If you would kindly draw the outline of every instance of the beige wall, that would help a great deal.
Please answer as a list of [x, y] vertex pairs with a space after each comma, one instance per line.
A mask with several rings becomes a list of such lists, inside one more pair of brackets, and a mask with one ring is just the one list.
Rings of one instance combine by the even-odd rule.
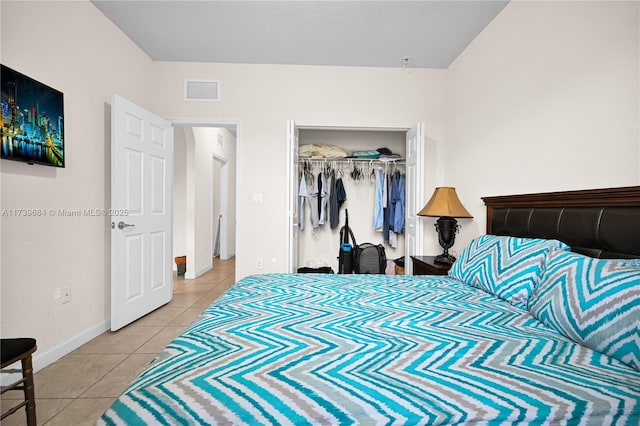
[[[302, 126], [385, 127], [409, 129], [418, 122], [425, 122], [427, 136], [434, 141], [432, 145], [444, 143], [445, 71], [367, 68], [187, 63], [156, 63], [154, 75], [160, 90], [153, 101], [156, 113], [166, 117], [181, 117], [190, 119], [239, 120], [237, 201], [238, 236], [236, 257], [238, 277], [254, 273], [283, 271], [285, 267], [286, 236], [286, 121], [291, 120]], [[185, 78], [220, 80], [221, 101], [213, 103], [184, 102], [183, 86]], [[263, 193], [263, 204], [251, 203], [251, 193]], [[435, 170], [431, 170], [428, 188], [435, 186]], [[264, 259], [264, 269], [258, 270], [255, 264], [258, 258]], [[434, 150], [429, 150], [430, 155], [435, 155]]]
[[[194, 264], [191, 270], [188, 259], [187, 273], [191, 272], [195, 278], [212, 268], [212, 263], [214, 224], [212, 209], [212, 201], [213, 191], [220, 193], [219, 182], [213, 187], [214, 178], [213, 173], [214, 154], [228, 161], [230, 169], [229, 171], [230, 177], [228, 189], [232, 196], [229, 200], [230, 204], [234, 204], [236, 187], [235, 180], [235, 145], [232, 135], [224, 129], [219, 129], [208, 127], [197, 127], [193, 129], [195, 141], [195, 157], [194, 161], [196, 168], [195, 188], [196, 193], [194, 253]], [[223, 140], [227, 140], [221, 147], [217, 142], [217, 134], [224, 135]], [[235, 224], [235, 216], [230, 220]], [[235, 234], [235, 225], [233, 230]]]
[[[173, 195], [173, 256], [182, 256], [186, 255], [187, 245], [187, 230], [186, 226], [187, 214], [187, 144], [194, 141], [189, 142], [185, 134], [189, 127], [178, 127], [174, 129]], [[174, 262], [173, 269], [178, 269]]]
[[484, 232], [485, 214], [480, 196], [635, 185], [640, 184], [640, 84], [640, 65], [639, 2], [540, 2], [516, 1], [510, 3], [447, 70], [447, 138], [444, 183], [458, 188], [458, 195], [476, 219], [460, 221], [462, 229], [454, 250], [460, 250], [470, 238]]
[[[154, 64], [89, 2], [16, 2], [2, 0], [1, 43], [1, 62], [63, 92], [65, 97], [65, 134], [66, 168], [58, 169], [3, 160], [1, 164], [2, 187], [2, 208], [87, 209], [104, 209], [110, 205], [110, 101], [114, 92], [148, 108], [149, 78]], [[109, 217], [64, 217], [49, 215], [43, 217], [2, 217], [1, 300], [1, 336], [32, 336], [38, 339], [38, 351], [35, 358], [36, 368], [65, 354], [68, 350], [104, 331], [109, 315], [109, 235]], [[63, 305], [53, 298], [58, 287], [70, 288], [71, 302]]]
[[[2, 161], [2, 208], [106, 208], [109, 204], [109, 106], [112, 93], [117, 93], [168, 119], [238, 120], [237, 257], [239, 277], [254, 273], [257, 257], [266, 259], [262, 272], [283, 271], [285, 262], [286, 158], [286, 120], [293, 119], [302, 125], [409, 128], [418, 122], [425, 122], [428, 148], [425, 187], [429, 193], [436, 184], [455, 185], [463, 202], [477, 218], [464, 222], [455, 250], [471, 237], [484, 232], [484, 214], [479, 196], [508, 193], [639, 184], [640, 169], [638, 118], [638, 3], [590, 2], [511, 2], [448, 70], [429, 70], [152, 62], [89, 2], [1, 2], [1, 62], [65, 92], [67, 167], [59, 170]], [[83, 217], [2, 218], [1, 335], [29, 335], [38, 338], [37, 368], [103, 330], [109, 318], [109, 231], [107, 219]], [[184, 78], [220, 80], [220, 102], [183, 102]], [[70, 286], [72, 302], [61, 306], [52, 297], [59, 286]], [[425, 223], [425, 252], [432, 252], [437, 245], [431, 222]], [[263, 204], [251, 204], [251, 193], [263, 193]]]

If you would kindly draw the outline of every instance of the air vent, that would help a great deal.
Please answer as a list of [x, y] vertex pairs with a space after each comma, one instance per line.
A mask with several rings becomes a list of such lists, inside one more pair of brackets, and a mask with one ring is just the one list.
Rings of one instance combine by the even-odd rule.
[[211, 80], [185, 80], [185, 101], [219, 101], [219, 81]]

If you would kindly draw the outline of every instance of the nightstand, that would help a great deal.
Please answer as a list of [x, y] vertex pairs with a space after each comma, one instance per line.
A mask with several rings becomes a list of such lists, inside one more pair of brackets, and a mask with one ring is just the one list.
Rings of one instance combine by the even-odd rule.
[[434, 261], [435, 256], [411, 256], [413, 268], [413, 275], [446, 275], [451, 267], [451, 265], [436, 263]]

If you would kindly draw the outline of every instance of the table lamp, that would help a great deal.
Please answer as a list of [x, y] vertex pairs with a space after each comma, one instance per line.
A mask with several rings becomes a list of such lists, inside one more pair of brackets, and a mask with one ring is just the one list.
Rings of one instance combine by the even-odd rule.
[[435, 217], [439, 217], [435, 224], [436, 231], [438, 234], [439, 243], [444, 250], [443, 254], [436, 256], [433, 262], [450, 265], [455, 261], [455, 257], [448, 253], [449, 248], [453, 246], [455, 239], [455, 235], [458, 231], [459, 227], [455, 218], [471, 218], [473, 217], [465, 208], [460, 201], [454, 187], [437, 187], [427, 203], [417, 215], [422, 216]]

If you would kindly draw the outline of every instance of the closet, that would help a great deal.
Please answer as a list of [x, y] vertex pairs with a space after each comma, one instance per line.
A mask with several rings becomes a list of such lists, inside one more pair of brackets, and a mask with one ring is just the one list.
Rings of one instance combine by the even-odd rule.
[[[287, 202], [288, 272], [295, 272], [300, 267], [314, 267], [329, 266], [337, 272], [341, 229], [345, 222], [345, 210], [349, 212], [349, 226], [353, 230], [357, 243], [384, 244], [387, 258], [391, 260], [421, 252], [422, 242], [421, 223], [415, 214], [419, 209], [418, 204], [423, 203], [423, 132], [421, 123], [412, 129], [382, 128], [370, 129], [296, 126], [294, 122], [289, 122], [288, 135], [288, 182], [289, 196]], [[318, 179], [320, 172], [329, 177], [333, 172], [337, 178], [342, 178], [347, 199], [339, 210], [339, 224], [332, 229], [328, 215], [324, 225], [311, 226], [309, 202], [305, 200], [304, 220], [300, 215], [300, 178], [303, 173], [311, 179]], [[405, 208], [405, 230], [390, 242], [385, 240], [382, 229], [374, 229], [376, 189], [376, 174], [379, 169], [387, 175], [398, 172], [404, 175]], [[392, 160], [385, 159], [346, 158], [342, 159], [309, 158], [298, 155], [300, 146], [311, 145], [329, 145], [341, 148], [349, 154], [359, 151], [374, 151], [380, 148], [385, 148], [400, 157]], [[405, 273], [411, 273], [411, 262], [405, 262]], [[327, 181], [330, 187], [330, 177]]]

